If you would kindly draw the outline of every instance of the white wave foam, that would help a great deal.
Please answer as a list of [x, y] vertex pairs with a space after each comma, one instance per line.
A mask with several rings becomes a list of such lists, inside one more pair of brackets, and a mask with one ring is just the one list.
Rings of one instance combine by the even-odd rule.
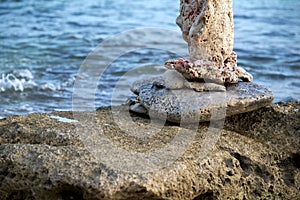
[[47, 91], [55, 91], [60, 89], [60, 86], [59, 85], [55, 85], [51, 83], [43, 83], [45, 84], [41, 84], [39, 88], [42, 90]]
[[0, 90], [3, 92], [8, 89], [14, 89], [16, 91], [22, 91], [24, 90], [23, 83], [24, 83], [23, 81], [18, 79], [12, 74], [6, 74], [8, 75], [2, 74], [2, 79], [0, 81]]
[[29, 70], [25, 69], [26, 70], [16, 70], [10, 73], [4, 74], [6, 73], [2, 73], [1, 75], [0, 82], [0, 92], [5, 92], [6, 90], [10, 90], [23, 92], [25, 88], [31, 88], [37, 85], [32, 79], [34, 78], [32, 74]]
[[68, 87], [72, 85], [74, 82], [74, 77], [68, 78], [70, 79], [62, 83], [57, 82], [53, 83], [50, 82], [38, 83], [34, 80], [34, 76], [30, 70], [26, 69], [21, 69], [19, 70], [13, 70], [12, 72], [6, 73], [2, 73], [0, 76], [0, 93], [3, 92], [9, 91], [22, 92], [27, 89], [39, 90], [44, 91], [56, 91], [63, 90]]
[[27, 69], [20, 69], [18, 70], [14, 70], [13, 73], [14, 75], [15, 73], [16, 77], [28, 80], [32, 80], [34, 77], [32, 73]]

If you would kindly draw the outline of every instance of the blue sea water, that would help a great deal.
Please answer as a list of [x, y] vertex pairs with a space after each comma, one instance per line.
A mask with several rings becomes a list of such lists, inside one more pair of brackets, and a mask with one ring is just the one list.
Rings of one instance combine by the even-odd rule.
[[[51, 1], [19, 0], [0, 0], [0, 118], [11, 115], [24, 114], [35, 112], [47, 112], [57, 110], [72, 110], [72, 97], [76, 78], [90, 78], [78, 76], [78, 71], [85, 59], [99, 44], [116, 35], [136, 28], [157, 27], [157, 35], [163, 35], [164, 28], [180, 31], [175, 22], [175, 20], [179, 12], [179, 1], [169, 0], [160, 1], [156, 0], [149, 1], [143, 0], [136, 1], [118, 0], [77, 0], [67, 1], [55, 0]], [[290, 0], [248, 0], [240, 1], [234, 0], [235, 42], [234, 48], [238, 55], [238, 63], [254, 75], [254, 81], [267, 86], [275, 93], [275, 101], [300, 100], [300, 15], [298, 10], [300, 6], [300, 1]], [[152, 74], [161, 73], [162, 69], [158, 65], [162, 65], [165, 60], [176, 57], [171, 53], [153, 49], [142, 49], [142, 50], [123, 55], [114, 62], [115, 67], [106, 71], [105, 78], [98, 83], [96, 94], [96, 106], [111, 105], [111, 94], [118, 80], [135, 66], [144, 65], [144, 72], [135, 71], [126, 75], [132, 80], [142, 78], [143, 73]], [[126, 48], [127, 42], [115, 44], [119, 48]], [[164, 41], [152, 40], [153, 44], [165, 43]], [[136, 41], [134, 36], [128, 39], [130, 43]], [[125, 94], [129, 92], [128, 88], [123, 88]], [[106, 55], [113, 54], [115, 52], [106, 52]], [[178, 48], [185, 48], [179, 45]], [[125, 98], [120, 95], [120, 99]]]

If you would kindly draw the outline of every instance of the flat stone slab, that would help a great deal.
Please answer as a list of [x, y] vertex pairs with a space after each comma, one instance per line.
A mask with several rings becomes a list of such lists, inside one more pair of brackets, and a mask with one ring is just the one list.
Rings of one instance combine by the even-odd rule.
[[185, 88], [172, 90], [164, 86], [163, 78], [159, 77], [147, 80], [137, 81], [132, 85], [131, 89], [137, 96], [138, 103], [131, 106], [131, 110], [134, 112], [139, 112], [140, 108], [136, 109], [140, 106], [144, 107], [148, 112], [151, 117], [155, 117], [172, 122], [180, 123], [181, 122], [200, 122], [223, 119], [227, 116], [231, 116], [237, 114], [252, 111], [268, 105], [272, 102], [274, 97], [272, 91], [264, 86], [249, 82], [240, 82], [236, 84], [232, 84], [226, 87], [226, 92], [208, 91], [210, 92], [197, 92], [191, 89]]

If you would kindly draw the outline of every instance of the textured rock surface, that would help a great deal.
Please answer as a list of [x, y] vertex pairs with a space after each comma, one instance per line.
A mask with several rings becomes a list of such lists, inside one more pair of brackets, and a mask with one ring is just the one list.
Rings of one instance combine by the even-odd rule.
[[181, 29], [183, 34], [183, 38], [188, 42], [191, 61], [198, 60], [206, 60], [207, 56], [212, 58], [220, 67], [233, 51], [234, 33], [234, 29], [232, 7], [232, 0], [180, 0], [180, 14], [177, 19], [177, 23]]
[[177, 19], [177, 23], [182, 30], [183, 38], [188, 42], [189, 54], [190, 59], [185, 59], [181, 58], [176, 60], [169, 60], [165, 63], [165, 67], [176, 70], [180, 73], [187, 79], [200, 82], [204, 79], [219, 83], [237, 83], [240, 79], [251, 82], [253, 79], [252, 75], [242, 68], [237, 66], [237, 54], [233, 51], [234, 33], [232, 6], [232, 0], [180, 0], [180, 14]]
[[[205, 199], [300, 199], [300, 162], [299, 103], [273, 105], [248, 113], [241, 114], [227, 118], [220, 138], [208, 156], [199, 160], [198, 153], [209, 124], [200, 124], [194, 140], [183, 155], [174, 165], [165, 167], [160, 170], [146, 174], [132, 174], [115, 171], [107, 167], [105, 163], [98, 163], [89, 152], [84, 144], [78, 139], [80, 132], [76, 132], [75, 123], [65, 123], [49, 118], [50, 114], [32, 114], [26, 117], [10, 117], [0, 121], [0, 199], [22, 199], [26, 200], [39, 199], [170, 199], [174, 200]], [[168, 124], [158, 133], [154, 136], [143, 140], [137, 137], [127, 137], [115, 123], [112, 117], [110, 108], [102, 108], [97, 111], [97, 118], [95, 122], [103, 128], [100, 130], [86, 125], [91, 133], [104, 134], [122, 147], [142, 151], [159, 147], [169, 142], [181, 128], [174, 125]], [[129, 128], [138, 130], [144, 125], [148, 124], [149, 120], [132, 114], [132, 119], [138, 126]], [[62, 117], [72, 118], [72, 112], [58, 112], [53, 114]], [[113, 109], [123, 111], [123, 107], [116, 107]]]
[[[252, 83], [241, 82], [227, 86], [226, 92], [196, 92], [190, 89], [170, 90], [164, 86], [164, 80], [161, 78], [157, 78], [134, 83], [131, 90], [138, 95], [138, 102], [148, 110], [152, 111], [152, 116], [156, 115], [159, 118], [163, 119], [167, 116], [168, 121], [180, 123], [180, 120], [184, 119], [189, 122], [206, 121], [210, 121], [213, 110], [220, 111], [226, 111], [226, 117], [229, 116], [240, 113], [247, 112], [269, 105], [273, 99], [273, 93], [268, 89], [262, 86]], [[219, 119], [225, 116], [221, 114], [213, 119]]]
[[252, 75], [242, 68], [237, 66], [236, 61], [236, 54], [234, 53], [233, 57], [235, 57], [233, 62], [227, 66], [225, 63], [223, 67], [218, 67], [213, 63], [209, 61], [198, 60], [194, 62], [190, 62], [189, 60], [181, 58], [176, 60], [168, 60], [164, 66], [169, 69], [175, 70], [188, 80], [191, 80], [199, 82], [203, 82], [203, 80], [207, 80], [212, 81], [216, 83], [222, 84], [227, 83], [236, 83], [240, 80], [247, 81], [245, 82], [250, 82], [254, 79]]

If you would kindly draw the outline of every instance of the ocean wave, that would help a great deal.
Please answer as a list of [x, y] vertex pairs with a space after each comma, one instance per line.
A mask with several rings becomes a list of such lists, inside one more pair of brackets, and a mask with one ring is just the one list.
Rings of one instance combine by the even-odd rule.
[[33, 80], [33, 78], [34, 78], [32, 74], [29, 70], [25, 69], [26, 70], [16, 70], [12, 72], [8, 73], [3, 73], [1, 74], [0, 85], [0, 92], [11, 91], [23, 92], [26, 89], [34, 87], [37, 85]]
[[33, 74], [30, 70], [26, 69], [21, 69], [19, 70], [14, 70], [10, 72], [4, 73], [1, 74], [0, 83], [0, 93], [11, 92], [24, 92], [30, 90], [51, 91], [59, 91], [63, 90], [67, 87], [73, 85], [75, 77], [70, 77], [67, 81], [63, 82], [53, 83], [49, 82], [45, 82], [39, 83], [37, 79], [36, 81]]

